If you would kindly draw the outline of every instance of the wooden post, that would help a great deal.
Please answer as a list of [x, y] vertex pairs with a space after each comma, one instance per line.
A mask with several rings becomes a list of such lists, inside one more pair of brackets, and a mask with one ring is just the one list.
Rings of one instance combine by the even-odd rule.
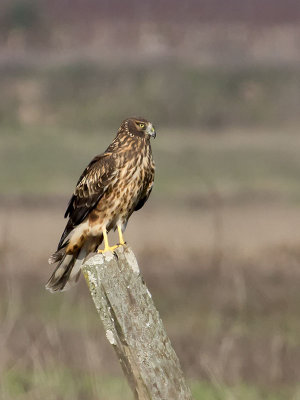
[[190, 391], [185, 382], [178, 358], [165, 331], [157, 310], [154, 305], [151, 295], [143, 280], [135, 257], [131, 249], [127, 247], [118, 247], [114, 253], [109, 252], [95, 255], [88, 260], [83, 267], [83, 272], [98, 313], [103, 323], [107, 339], [115, 350], [123, 370], [136, 399], [141, 400], [188, 400], [192, 399]]

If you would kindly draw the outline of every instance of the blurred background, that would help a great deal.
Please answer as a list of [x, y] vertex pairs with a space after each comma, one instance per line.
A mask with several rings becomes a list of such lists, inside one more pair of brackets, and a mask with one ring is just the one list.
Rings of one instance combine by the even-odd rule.
[[215, 400], [300, 400], [300, 159], [299, 155], [300, 141], [300, 2], [296, 0], [188, 0], [184, 1], [92, 0], [2, 0], [0, 6], [0, 299], [0, 399], [19, 399], [126, 400], [132, 398], [116, 358], [107, 341], [83, 279], [74, 290], [54, 296], [43, 288], [53, 268], [46, 263], [54, 250], [65, 223], [63, 213], [80, 173], [95, 154], [101, 153], [112, 140], [122, 120], [129, 116], [144, 116], [155, 124], [158, 135], [152, 145], [157, 167], [155, 186], [150, 199], [142, 211], [132, 215], [126, 233], [126, 239], [134, 251], [196, 399]]

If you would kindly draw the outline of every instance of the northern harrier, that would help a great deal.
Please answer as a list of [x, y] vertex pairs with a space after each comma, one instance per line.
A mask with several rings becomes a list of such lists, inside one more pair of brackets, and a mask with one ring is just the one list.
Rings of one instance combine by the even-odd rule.
[[149, 196], [153, 186], [155, 167], [151, 152], [150, 138], [155, 137], [156, 133], [151, 123], [142, 118], [129, 118], [122, 122], [115, 138], [105, 152], [95, 157], [85, 169], [79, 179], [74, 192], [70, 200], [64, 218], [70, 217], [59, 242], [57, 250], [49, 259], [50, 264], [58, 262], [57, 266], [45, 287], [53, 292], [65, 290], [72, 286], [78, 281], [82, 264], [89, 253], [95, 252], [104, 239], [104, 249], [97, 252], [113, 251], [118, 245], [110, 247], [108, 241], [107, 233], [112, 229], [118, 229], [119, 239], [119, 245], [125, 245], [122, 233], [125, 229], [129, 218], [133, 212], [142, 208]]

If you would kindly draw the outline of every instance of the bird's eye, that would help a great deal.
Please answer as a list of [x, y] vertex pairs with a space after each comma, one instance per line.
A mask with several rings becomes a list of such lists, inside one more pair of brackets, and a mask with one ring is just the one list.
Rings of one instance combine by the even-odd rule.
[[145, 124], [143, 123], [139, 123], [139, 127], [142, 128], [146, 127], [145, 126]]

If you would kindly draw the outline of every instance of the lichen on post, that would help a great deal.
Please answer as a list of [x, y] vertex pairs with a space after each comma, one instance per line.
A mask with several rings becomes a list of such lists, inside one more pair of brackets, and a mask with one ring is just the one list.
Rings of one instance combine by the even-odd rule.
[[133, 252], [129, 247], [121, 246], [113, 253], [109, 252], [95, 255], [88, 260], [83, 267], [83, 272], [95, 305], [104, 326], [106, 337], [115, 350], [123, 370], [136, 399], [141, 400], [188, 400], [192, 398], [190, 391], [185, 382], [178, 358], [165, 331], [157, 310], [153, 302], [152, 297], [141, 276], [138, 264]]

